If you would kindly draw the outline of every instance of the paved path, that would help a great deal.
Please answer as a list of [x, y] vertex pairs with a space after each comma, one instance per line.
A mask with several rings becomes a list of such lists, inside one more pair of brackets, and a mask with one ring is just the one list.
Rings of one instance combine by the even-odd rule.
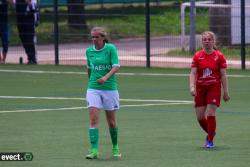
[[[179, 36], [167, 36], [165, 37], [151, 38], [151, 59], [150, 57], [152, 67], [174, 67], [185, 68], [190, 67], [191, 58], [183, 57], [170, 57], [166, 55], [168, 51], [173, 48], [181, 48], [182, 45], [188, 47], [188, 37], [185, 37], [184, 44]], [[145, 40], [146, 39], [142, 38], [130, 39], [125, 39], [119, 40], [114, 42], [118, 49], [118, 53], [121, 65], [132, 66], [146, 66], [146, 57]], [[91, 43], [75, 43], [71, 44], [59, 44], [59, 50], [60, 64], [81, 64], [85, 65], [86, 61], [84, 54], [85, 50]], [[37, 56], [39, 64], [54, 64], [54, 45], [38, 45], [37, 48], [38, 56]], [[19, 63], [19, 58], [23, 57], [25, 64], [26, 62], [26, 56], [22, 47], [10, 47], [6, 63]], [[240, 61], [228, 61], [229, 67], [232, 68], [240, 68], [241, 66]], [[250, 68], [250, 63], [249, 60], [246, 64], [247, 68]]]

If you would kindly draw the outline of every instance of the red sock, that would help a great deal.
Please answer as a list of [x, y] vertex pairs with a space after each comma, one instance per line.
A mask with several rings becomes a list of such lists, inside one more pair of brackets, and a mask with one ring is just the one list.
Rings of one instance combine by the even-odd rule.
[[208, 141], [213, 141], [214, 135], [215, 135], [216, 125], [216, 117], [214, 116], [208, 116], [207, 119], [207, 123], [208, 137]]
[[200, 120], [198, 120], [198, 121], [201, 127], [204, 131], [208, 133], [207, 124], [207, 120], [208, 119], [204, 118]]

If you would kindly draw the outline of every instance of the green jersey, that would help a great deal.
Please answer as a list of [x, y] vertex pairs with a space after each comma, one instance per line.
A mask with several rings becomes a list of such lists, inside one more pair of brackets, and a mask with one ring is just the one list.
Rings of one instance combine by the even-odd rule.
[[88, 84], [88, 89], [108, 90], [117, 90], [117, 84], [116, 77], [117, 76], [113, 75], [104, 82], [106, 83], [101, 84], [97, 83], [97, 80], [103, 77], [110, 71], [111, 71], [112, 67], [116, 66], [120, 67], [116, 48], [113, 44], [107, 43], [105, 43], [105, 46], [101, 49], [96, 51], [95, 46], [94, 46], [87, 48], [86, 52], [87, 62], [87, 68], [91, 70], [91, 73]]

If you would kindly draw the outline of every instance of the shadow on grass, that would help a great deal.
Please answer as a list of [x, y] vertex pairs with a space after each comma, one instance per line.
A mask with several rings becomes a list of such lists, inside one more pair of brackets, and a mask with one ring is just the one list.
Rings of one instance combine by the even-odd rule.
[[228, 146], [215, 146], [214, 148], [210, 148], [210, 149], [203, 147], [196, 147], [196, 149], [194, 150], [199, 151], [221, 151], [230, 150], [232, 149]]
[[122, 161], [123, 158], [122, 157], [120, 158], [107, 157], [101, 156], [101, 157], [96, 158], [98, 159], [88, 159], [88, 161], [92, 161], [103, 162], [117, 162], [115, 161], [119, 162]]

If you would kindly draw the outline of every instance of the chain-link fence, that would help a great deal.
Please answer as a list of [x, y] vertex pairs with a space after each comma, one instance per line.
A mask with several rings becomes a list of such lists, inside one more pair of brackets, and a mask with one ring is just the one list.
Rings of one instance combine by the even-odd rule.
[[[39, 25], [36, 29], [37, 39], [37, 59], [39, 64], [55, 64], [57, 55], [59, 64], [76, 64], [85, 65], [85, 57], [84, 53], [86, 48], [91, 45], [91, 40], [89, 34], [89, 30], [94, 26], [105, 26], [110, 34], [111, 42], [117, 46], [121, 65], [126, 66], [146, 66], [145, 19], [145, 8], [144, 3], [128, 4], [120, 4], [88, 5], [81, 3], [68, 4], [55, 7], [53, 4], [48, 4], [40, 5], [40, 21]], [[194, 54], [189, 52], [189, 48], [190, 44], [189, 39], [190, 18], [189, 17], [190, 9], [188, 5], [182, 10], [181, 3], [171, 2], [163, 2], [159, 3], [150, 3], [150, 60], [151, 67], [190, 67], [191, 59]], [[240, 8], [239, 3], [234, 6], [217, 8], [211, 7], [199, 7], [197, 4], [195, 17], [196, 33], [196, 49], [200, 49], [199, 35], [204, 31], [211, 30], [217, 34], [219, 49], [224, 53], [228, 60], [229, 67], [237, 68], [241, 68], [240, 23]], [[10, 32], [10, 45], [6, 63], [19, 63], [19, 58], [23, 57], [25, 64], [26, 60], [26, 55], [22, 47], [17, 33], [15, 12], [10, 8], [9, 16]], [[250, 17], [249, 10], [246, 10], [246, 68], [250, 69], [250, 47], [249, 43]], [[58, 35], [54, 32], [58, 29]], [[54, 10], [58, 10], [57, 14]]]

